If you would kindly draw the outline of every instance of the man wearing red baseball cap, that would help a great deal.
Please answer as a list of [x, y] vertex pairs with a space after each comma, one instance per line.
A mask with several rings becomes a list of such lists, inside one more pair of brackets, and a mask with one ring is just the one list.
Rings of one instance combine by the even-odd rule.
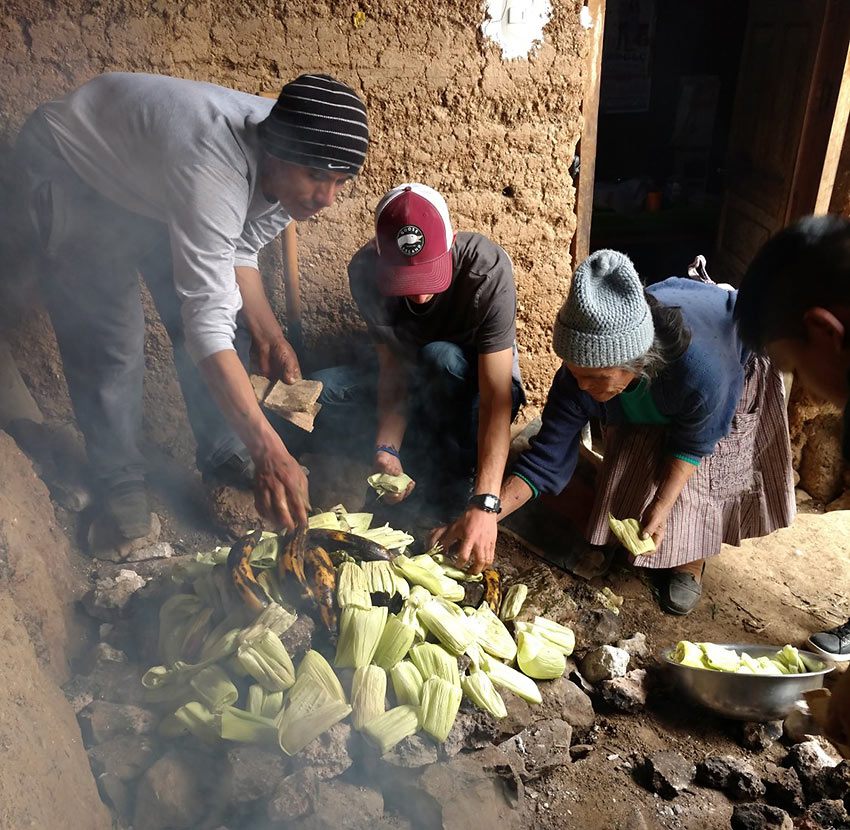
[[[348, 265], [350, 288], [374, 344], [377, 358], [377, 376], [367, 368], [339, 367], [314, 374], [323, 384], [321, 418], [354, 427], [352, 405], [377, 405], [373, 470], [397, 476], [405, 472], [419, 482], [420, 513], [437, 510], [439, 519], [455, 519], [441, 537], [445, 547], [459, 541], [458, 561], [477, 573], [493, 561], [500, 504], [498, 497], [508, 452], [510, 423], [525, 398], [519, 374], [515, 344], [516, 292], [511, 261], [503, 249], [479, 233], [454, 233], [444, 198], [424, 184], [410, 183], [396, 186], [381, 199], [375, 211], [375, 237], [357, 252]], [[383, 501], [401, 501], [413, 492], [415, 481], [405, 492]]]

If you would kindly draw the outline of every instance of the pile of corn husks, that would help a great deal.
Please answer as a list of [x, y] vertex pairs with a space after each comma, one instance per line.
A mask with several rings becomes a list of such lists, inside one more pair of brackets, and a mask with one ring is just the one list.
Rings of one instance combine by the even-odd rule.
[[[162, 664], [149, 669], [142, 679], [150, 701], [162, 704], [167, 713], [159, 730], [168, 737], [187, 732], [210, 744], [221, 739], [276, 744], [289, 756], [296, 753], [325, 731], [350, 715], [352, 725], [383, 752], [422, 729], [440, 742], [450, 734], [463, 696], [499, 719], [507, 714], [498, 686], [536, 704], [542, 701], [536, 681], [561, 677], [576, 640], [570, 629], [538, 616], [531, 622], [514, 622], [526, 597], [526, 585], [514, 584], [500, 600], [499, 615], [483, 601], [478, 608], [461, 606], [465, 593], [463, 582], [482, 579], [452, 567], [439, 553], [408, 557], [403, 552], [413, 537], [388, 527], [369, 529], [371, 514], [349, 514], [338, 508], [310, 519], [310, 527], [332, 527], [363, 535], [401, 552], [393, 561], [356, 562], [343, 555], [336, 574], [339, 631], [335, 655], [309, 650], [296, 668], [279, 637], [296, 621], [295, 608], [286, 607], [273, 571], [280, 539], [271, 533], [254, 549], [250, 563], [272, 603], [247, 626], [244, 611], [228, 598], [225, 566], [228, 549], [197, 555], [195, 561], [175, 569], [174, 580], [192, 583], [193, 592], [173, 595], [161, 606], [158, 648]], [[335, 669], [354, 671], [347, 696]], [[374, 599], [392, 597], [398, 613], [373, 603]], [[386, 708], [389, 687], [393, 706]]]

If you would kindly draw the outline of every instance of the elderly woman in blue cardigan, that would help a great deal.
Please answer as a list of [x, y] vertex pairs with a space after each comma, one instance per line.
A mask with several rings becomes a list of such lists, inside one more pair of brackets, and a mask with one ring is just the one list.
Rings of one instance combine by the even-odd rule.
[[612, 542], [606, 515], [638, 518], [644, 538], [652, 536], [658, 551], [633, 558], [635, 566], [664, 569], [666, 577], [661, 588], [661, 607], [669, 613], [687, 614], [699, 601], [706, 559], [720, 552], [721, 543], [737, 545], [741, 539], [765, 535], [792, 522], [795, 510], [788, 430], [782, 378], [766, 359], [749, 353], [738, 337], [733, 316], [737, 293], [703, 279], [671, 278], [644, 289], [631, 261], [621, 253], [605, 250], [594, 253], [575, 271], [568, 296], [554, 324], [554, 349], [564, 362], [553, 381], [543, 413], [541, 429], [504, 482], [501, 494], [503, 517], [542, 492], [557, 494], [567, 485], [575, 469], [582, 426], [595, 417], [605, 426], [605, 452], [587, 532], [588, 542], [598, 545]]

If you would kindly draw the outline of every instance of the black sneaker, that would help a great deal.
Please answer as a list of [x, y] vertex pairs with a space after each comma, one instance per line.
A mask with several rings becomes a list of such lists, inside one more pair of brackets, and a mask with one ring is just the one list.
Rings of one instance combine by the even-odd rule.
[[203, 472], [202, 476], [205, 483], [215, 486], [221, 485], [246, 490], [253, 489], [256, 471], [254, 463], [250, 457], [246, 459], [235, 453], [223, 462], [210, 470]]
[[104, 512], [114, 524], [117, 531], [126, 540], [145, 537], [150, 531], [151, 525], [151, 515], [145, 485], [143, 481], [128, 481], [114, 486], [107, 493], [104, 499]]
[[846, 623], [827, 631], [815, 633], [809, 637], [808, 643], [816, 652], [833, 661], [840, 662], [850, 661], [850, 619]]

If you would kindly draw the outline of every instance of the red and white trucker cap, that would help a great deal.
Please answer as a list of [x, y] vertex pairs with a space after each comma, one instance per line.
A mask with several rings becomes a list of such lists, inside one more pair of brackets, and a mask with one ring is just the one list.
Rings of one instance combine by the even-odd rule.
[[440, 293], [447, 289], [452, 280], [452, 245], [454, 236], [446, 203], [442, 196], [432, 188], [418, 183], [405, 183], [394, 188], [381, 199], [375, 211], [375, 232], [378, 255], [378, 288], [385, 296], [399, 296]]

